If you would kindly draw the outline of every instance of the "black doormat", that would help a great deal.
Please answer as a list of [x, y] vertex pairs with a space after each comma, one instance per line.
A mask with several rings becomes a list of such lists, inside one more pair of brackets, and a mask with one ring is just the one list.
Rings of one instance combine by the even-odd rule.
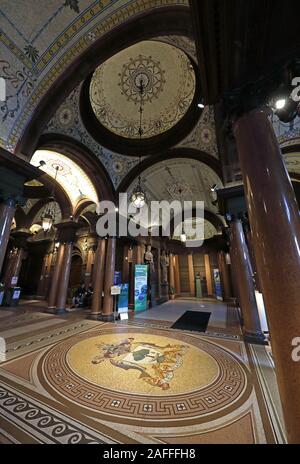
[[186, 311], [170, 328], [185, 330], [204, 332], [206, 331], [210, 316], [212, 312]]

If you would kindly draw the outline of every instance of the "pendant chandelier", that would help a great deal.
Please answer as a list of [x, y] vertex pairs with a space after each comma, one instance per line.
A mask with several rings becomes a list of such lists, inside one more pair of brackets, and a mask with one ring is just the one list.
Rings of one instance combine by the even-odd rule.
[[[183, 220], [182, 227], [182, 233], [180, 235], [180, 239], [182, 243], [185, 243], [187, 239], [187, 237], [185, 231], [184, 225], [184, 221]], [[180, 201], [182, 205], [182, 191], [181, 186], [178, 190], [180, 197]]]
[[[135, 188], [132, 193], [131, 197], [131, 201], [133, 204], [137, 209], [141, 209], [146, 203], [146, 196], [145, 191], [142, 186], [141, 180], [141, 176], [139, 173], [138, 182]], [[142, 130], [142, 121], [143, 105], [143, 101], [144, 85], [143, 80], [141, 77], [140, 82], [139, 89], [140, 93], [139, 124], [139, 139], [141, 143], [143, 131]], [[139, 167], [141, 163], [141, 156], [139, 156]]]
[[59, 170], [59, 166], [54, 167], [56, 171], [55, 173], [55, 177], [53, 186], [52, 193], [49, 199], [50, 201], [45, 211], [45, 213], [42, 217], [42, 228], [44, 232], [45, 233], [49, 232], [55, 221], [55, 205], [51, 205], [51, 201], [53, 203], [55, 200], [54, 193], [54, 189], [58, 171]]

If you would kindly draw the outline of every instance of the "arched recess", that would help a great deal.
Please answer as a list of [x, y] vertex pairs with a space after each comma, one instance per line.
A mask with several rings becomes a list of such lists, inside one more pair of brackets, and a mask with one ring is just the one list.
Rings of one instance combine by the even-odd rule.
[[182, 5], [168, 5], [143, 12], [131, 17], [126, 21], [105, 34], [94, 42], [64, 70], [54, 82], [48, 91], [39, 102], [31, 116], [30, 122], [25, 129], [16, 146], [15, 153], [31, 156], [37, 147], [38, 139], [44, 128], [47, 123], [59, 106], [75, 87], [89, 75], [96, 67], [121, 50], [140, 41], [166, 35], [183, 35], [193, 38], [193, 31], [192, 20], [189, 7]]
[[38, 145], [38, 149], [51, 149], [59, 152], [68, 157], [78, 165], [88, 176], [91, 180], [96, 190], [99, 200], [109, 200], [113, 201], [115, 197], [115, 190], [109, 174], [99, 159], [84, 145], [68, 136], [57, 134], [44, 134], [39, 140]]
[[121, 193], [126, 192], [133, 181], [144, 171], [148, 168], [162, 161], [178, 158], [185, 158], [199, 161], [205, 164], [213, 170], [222, 181], [222, 171], [220, 163], [218, 159], [203, 151], [192, 148], [174, 148], [148, 157], [144, 159], [131, 170], [124, 178], [119, 185], [117, 189], [117, 193]]

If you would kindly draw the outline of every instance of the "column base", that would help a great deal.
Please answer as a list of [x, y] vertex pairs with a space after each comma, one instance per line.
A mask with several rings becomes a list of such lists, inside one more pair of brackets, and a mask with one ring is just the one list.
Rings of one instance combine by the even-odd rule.
[[54, 314], [57, 315], [61, 315], [68, 314], [68, 313], [65, 308], [56, 308]]
[[43, 311], [46, 313], [53, 314], [55, 314], [56, 307], [49, 307]]
[[98, 313], [90, 313], [86, 318], [86, 319], [93, 320], [101, 320], [101, 314], [100, 312]]
[[114, 322], [115, 318], [114, 320], [114, 315], [113, 313], [109, 314], [104, 314], [102, 313], [100, 317], [100, 320], [107, 322]]
[[268, 344], [268, 342], [265, 337], [264, 334], [256, 334], [245, 332], [244, 331], [243, 336], [245, 342], [253, 344], [266, 345]]

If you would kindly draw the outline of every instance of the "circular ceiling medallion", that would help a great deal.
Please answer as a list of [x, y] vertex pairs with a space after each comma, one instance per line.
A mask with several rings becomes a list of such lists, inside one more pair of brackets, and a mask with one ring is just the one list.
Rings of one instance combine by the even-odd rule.
[[193, 66], [186, 54], [172, 45], [156, 41], [143, 41], [124, 50], [115, 55], [97, 68], [91, 79], [89, 89], [89, 96], [92, 110], [99, 123], [115, 135], [128, 139], [139, 139], [139, 124], [140, 114], [139, 109], [141, 100], [139, 88], [142, 82], [144, 89], [142, 103], [142, 138], [147, 139], [162, 134], [176, 125], [187, 112], [193, 100], [195, 94], [196, 82]]
[[236, 403], [244, 402], [250, 394], [251, 388], [246, 369], [236, 357], [213, 343], [188, 334], [144, 328], [128, 328], [115, 330], [110, 328], [78, 335], [53, 346], [41, 359], [38, 370], [40, 379], [44, 387], [54, 396], [58, 396], [85, 408], [89, 408], [92, 413], [118, 421], [127, 420], [131, 422], [166, 420], [166, 426], [183, 419], [188, 421], [213, 419], [221, 409], [231, 411]]
[[142, 83], [143, 89], [143, 105], [146, 102], [152, 102], [153, 98], [158, 98], [163, 89], [163, 85], [165, 84], [165, 80], [163, 76], [165, 72], [161, 67], [160, 62], [153, 59], [152, 56], [147, 56], [140, 55], [136, 58], [130, 58], [128, 63], [123, 64], [122, 70], [119, 74], [120, 78], [119, 86], [121, 87], [121, 93], [126, 96], [127, 100], [139, 105], [141, 100], [140, 95], [140, 88]]

